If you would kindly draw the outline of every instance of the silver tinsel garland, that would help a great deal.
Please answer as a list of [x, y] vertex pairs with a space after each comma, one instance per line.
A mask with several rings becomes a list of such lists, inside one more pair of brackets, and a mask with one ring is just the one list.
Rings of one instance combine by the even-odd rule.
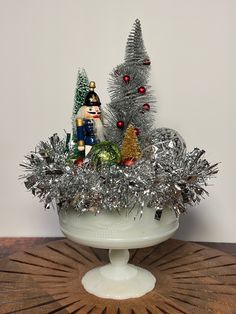
[[186, 146], [183, 140], [176, 131], [169, 129], [163, 128], [155, 130], [151, 139], [143, 151], [142, 157], [131, 168], [120, 165], [104, 165], [96, 169], [89, 158], [80, 168], [74, 164], [70, 158], [73, 154], [73, 143], [67, 143], [65, 139], [61, 139], [55, 134], [46, 142], [40, 142], [35, 151], [28, 155], [22, 165], [26, 171], [24, 177], [26, 188], [42, 200], [47, 208], [55, 201], [59, 210], [74, 210], [80, 213], [91, 211], [95, 213], [102, 211], [117, 211], [137, 209], [140, 214], [145, 206], [156, 209], [156, 218], [160, 220], [162, 210], [168, 207], [173, 209], [177, 215], [186, 211], [186, 204], [198, 203], [207, 192], [205, 188], [207, 184], [207, 180], [217, 173], [217, 164], [211, 165], [203, 158], [204, 151], [196, 148], [192, 152], [186, 153]]

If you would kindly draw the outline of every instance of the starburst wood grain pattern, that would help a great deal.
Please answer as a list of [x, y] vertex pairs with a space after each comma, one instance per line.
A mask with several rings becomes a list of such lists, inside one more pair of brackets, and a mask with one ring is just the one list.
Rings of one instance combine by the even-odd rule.
[[55, 313], [104, 314], [196, 314], [212, 313], [221, 314], [236, 313], [236, 258], [225, 253], [196, 244], [175, 240], [169, 240], [157, 246], [144, 249], [131, 250], [130, 262], [149, 270], [157, 277], [157, 283], [155, 289], [141, 298], [118, 301], [107, 299], [101, 299], [87, 293], [81, 285], [81, 278], [89, 269], [108, 263], [108, 255], [106, 250], [95, 249], [81, 246], [64, 239], [31, 248], [21, 253], [15, 253], [8, 258], [0, 260], [0, 314], [7, 314], [13, 313], [38, 314], [44, 313], [51, 314]]

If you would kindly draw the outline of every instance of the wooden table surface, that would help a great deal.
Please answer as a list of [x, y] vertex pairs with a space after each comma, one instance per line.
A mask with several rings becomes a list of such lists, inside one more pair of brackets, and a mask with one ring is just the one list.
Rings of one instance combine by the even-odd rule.
[[78, 245], [63, 238], [0, 238], [0, 314], [22, 313], [29, 314], [124, 314], [236, 314], [236, 244], [220, 243], [194, 243], [170, 239], [156, 246], [143, 249], [130, 250], [131, 263], [145, 268], [152, 272], [157, 279], [157, 284], [152, 291], [140, 298], [123, 300], [100, 299], [86, 292], [81, 285], [81, 278], [89, 270], [95, 267], [105, 265], [108, 261], [107, 250], [95, 249]]
[[[29, 248], [32, 246], [48, 243], [48, 242], [58, 240], [64, 238], [46, 237], [3, 237], [1, 238], [0, 239], [0, 259], [1, 259], [8, 256], [12, 254]], [[236, 257], [236, 243], [224, 243], [204, 242], [196, 242], [196, 243], [213, 248], [217, 249], [232, 255]]]

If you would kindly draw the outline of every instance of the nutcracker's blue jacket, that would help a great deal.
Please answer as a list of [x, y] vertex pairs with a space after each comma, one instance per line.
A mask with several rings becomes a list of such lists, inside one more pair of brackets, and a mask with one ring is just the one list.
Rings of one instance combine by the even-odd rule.
[[94, 130], [94, 120], [92, 119], [83, 119], [83, 125], [81, 126], [77, 126], [77, 140], [80, 141], [84, 141], [84, 144], [87, 145], [93, 145], [97, 143], [97, 142]]

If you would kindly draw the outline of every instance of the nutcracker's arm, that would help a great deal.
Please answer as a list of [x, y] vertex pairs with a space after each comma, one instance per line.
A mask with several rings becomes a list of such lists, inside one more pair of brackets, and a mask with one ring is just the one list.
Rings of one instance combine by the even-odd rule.
[[84, 142], [84, 136], [85, 138], [84, 131], [84, 123], [83, 119], [79, 118], [76, 119], [77, 133], [77, 139], [78, 149], [80, 150], [84, 150], [85, 145]]

